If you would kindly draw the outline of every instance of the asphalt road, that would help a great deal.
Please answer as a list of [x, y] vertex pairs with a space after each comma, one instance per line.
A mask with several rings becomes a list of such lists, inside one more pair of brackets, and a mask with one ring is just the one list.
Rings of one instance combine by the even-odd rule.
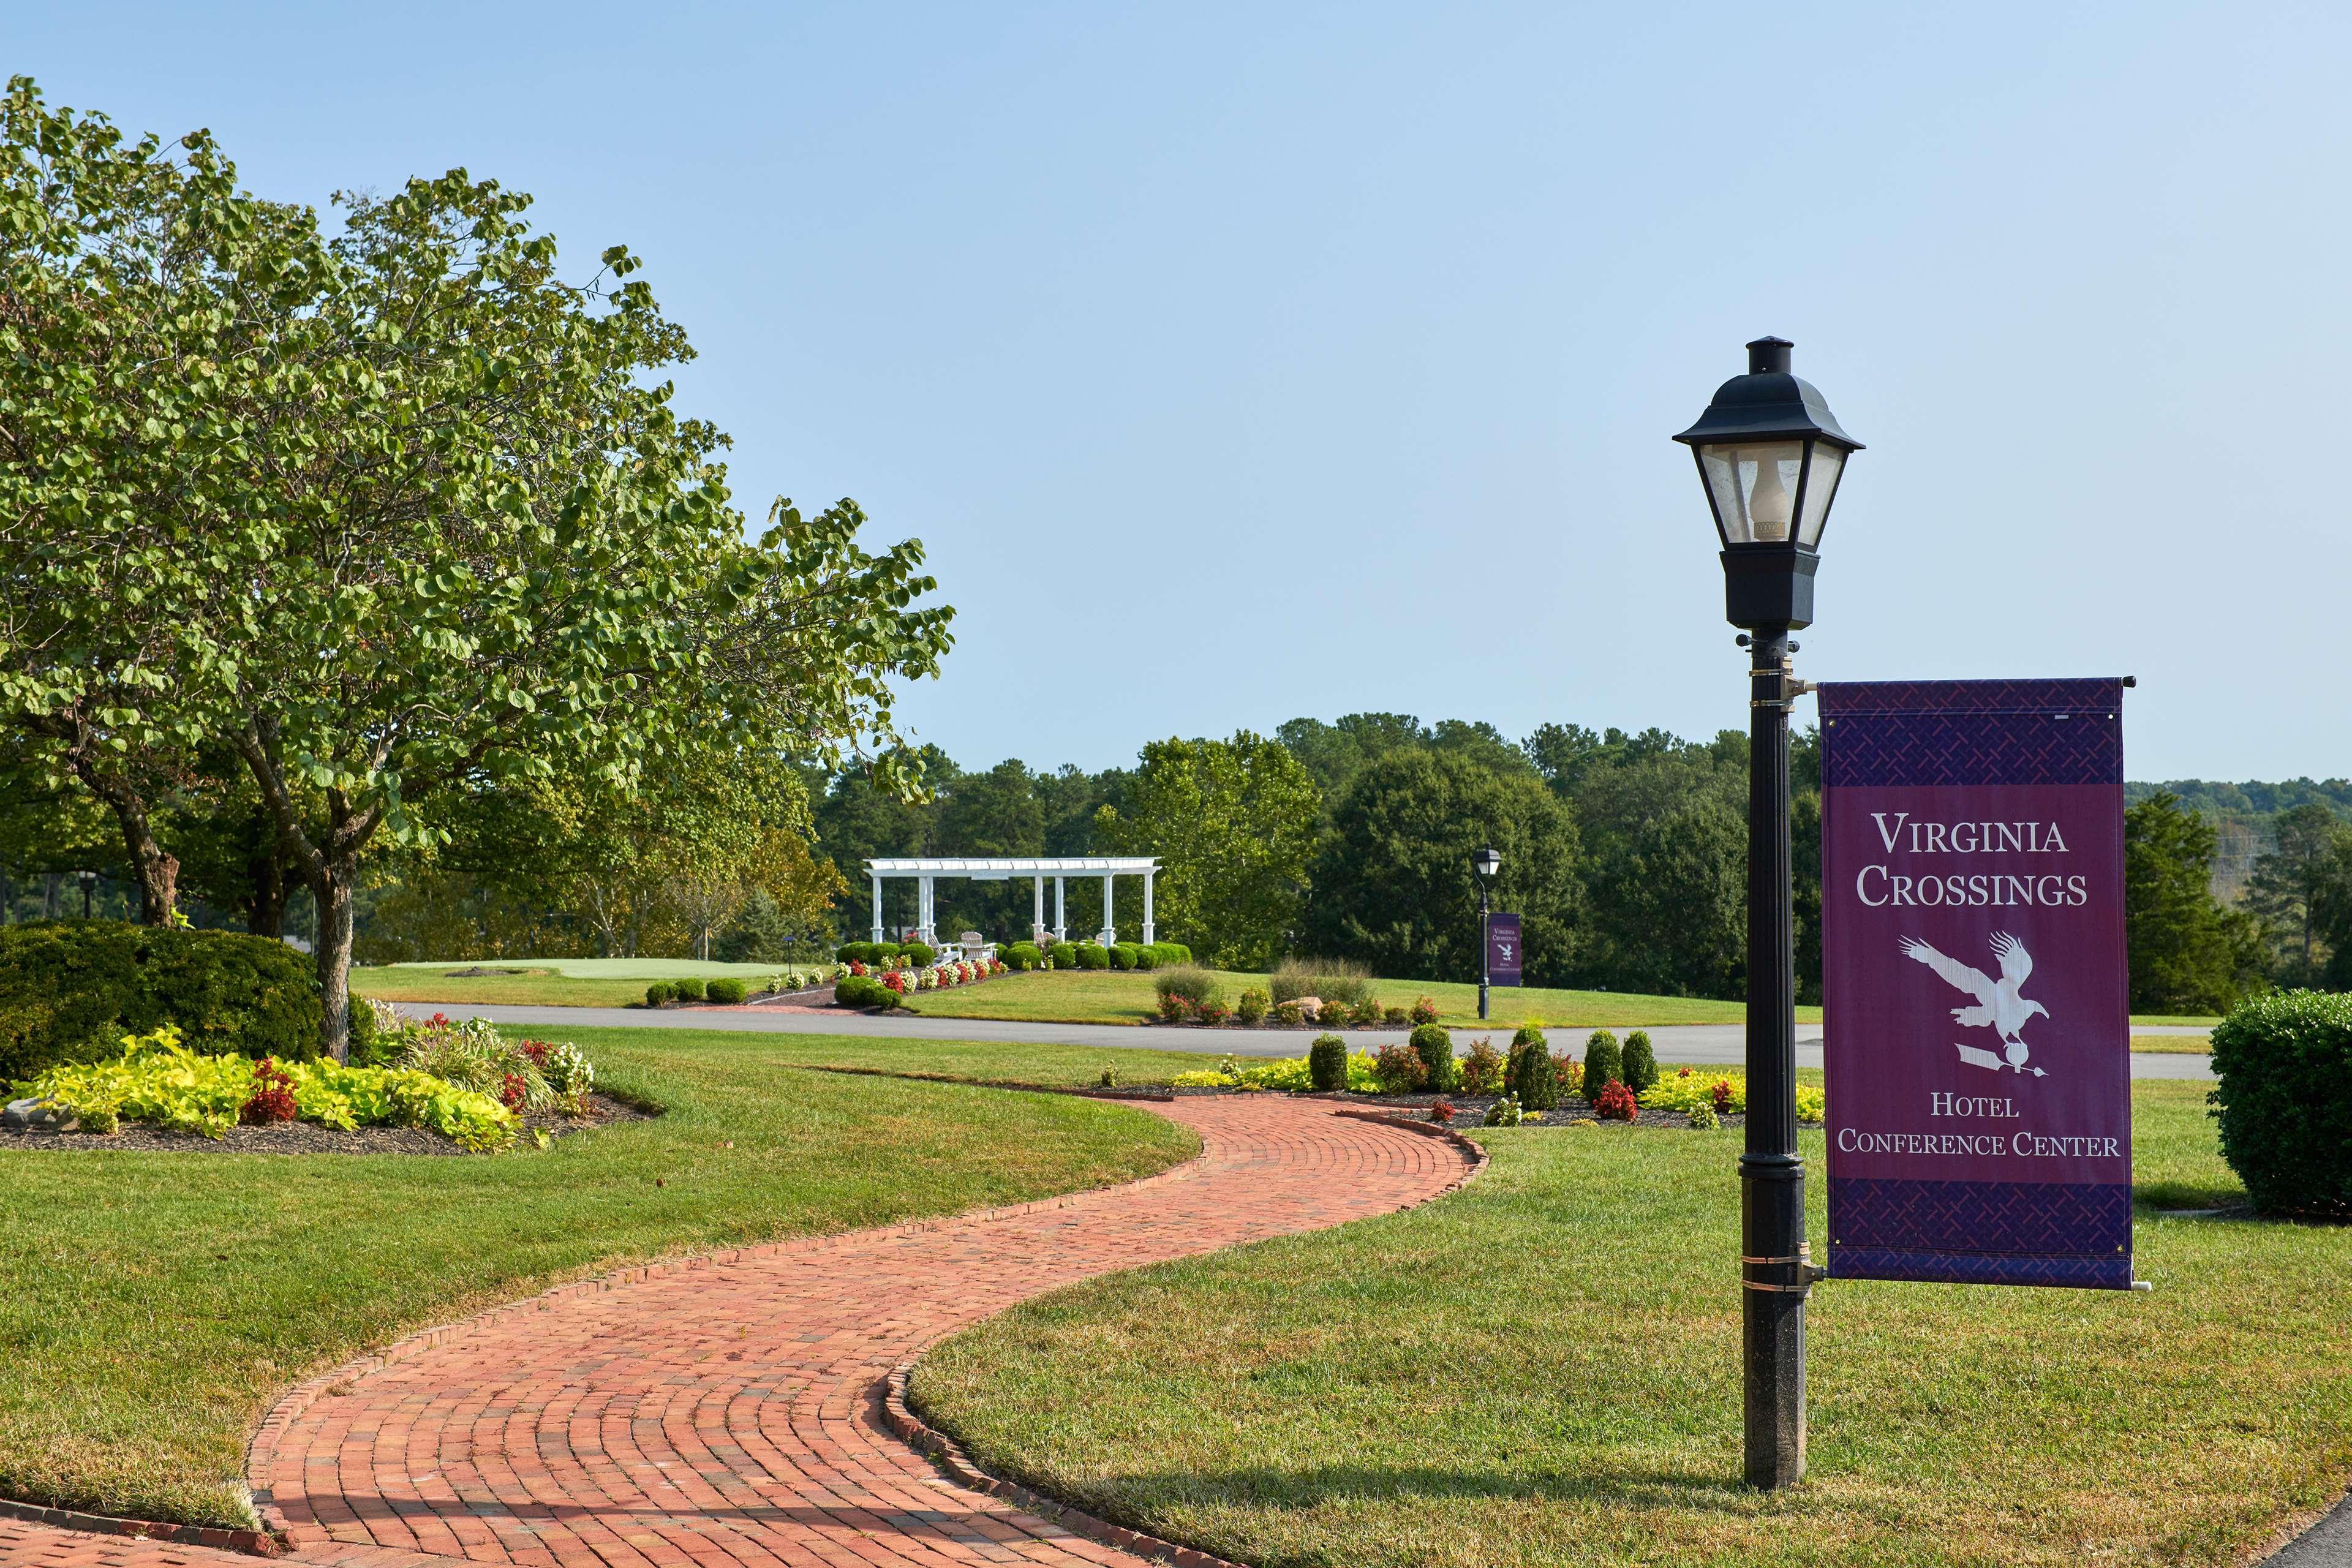
[[[1209, 1056], [1296, 1054], [1313, 1035], [1306, 1031], [1235, 1033], [1151, 1026], [1078, 1025], [927, 1016], [902, 1013], [886, 1016], [710, 1009], [673, 1010], [418, 1003], [403, 1005], [411, 1013], [438, 1011], [453, 1017], [481, 1016], [500, 1024], [550, 1027], [564, 1026], [705, 1029], [918, 1039], [1055, 1043], [1100, 1047], [1172, 1050]], [[1648, 1030], [1656, 1058], [1662, 1063], [1700, 1065], [1738, 1064], [1744, 1056], [1744, 1028], [1738, 1025], [1653, 1026]], [[2130, 1060], [2134, 1079], [2210, 1079], [2207, 1058], [2200, 1055], [2135, 1054]], [[1797, 1064], [1810, 1068], [1822, 1066], [1821, 1025], [1798, 1026]], [[1406, 1039], [1407, 1030], [1339, 1030], [1352, 1047], [1377, 1047]], [[1510, 1029], [1452, 1029], [1458, 1051], [1484, 1035], [1506, 1044]], [[2207, 1032], [2198, 1027], [2140, 1026], [2134, 1033], [2191, 1036]], [[1584, 1030], [1556, 1031], [1571, 1041], [1580, 1040]]]

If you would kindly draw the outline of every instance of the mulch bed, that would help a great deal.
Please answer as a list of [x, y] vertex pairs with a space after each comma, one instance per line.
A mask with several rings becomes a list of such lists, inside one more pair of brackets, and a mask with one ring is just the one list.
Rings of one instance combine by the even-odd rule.
[[[302, 1121], [233, 1127], [221, 1140], [126, 1121], [112, 1135], [38, 1130], [0, 1131], [0, 1149], [39, 1149], [289, 1154], [373, 1154], [463, 1155], [472, 1152], [437, 1131], [417, 1128], [372, 1127], [342, 1131]], [[591, 1094], [586, 1117], [573, 1118], [551, 1111], [523, 1116], [523, 1128], [560, 1138], [613, 1122], [650, 1120], [652, 1113], [603, 1095]]]

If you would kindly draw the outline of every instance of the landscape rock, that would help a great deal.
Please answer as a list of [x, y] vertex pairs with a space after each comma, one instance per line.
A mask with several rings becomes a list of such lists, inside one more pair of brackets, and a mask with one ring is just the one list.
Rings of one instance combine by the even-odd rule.
[[9, 1102], [0, 1113], [0, 1128], [11, 1131], [62, 1131], [71, 1124], [72, 1119], [64, 1115], [57, 1106], [45, 1100], [27, 1098]]

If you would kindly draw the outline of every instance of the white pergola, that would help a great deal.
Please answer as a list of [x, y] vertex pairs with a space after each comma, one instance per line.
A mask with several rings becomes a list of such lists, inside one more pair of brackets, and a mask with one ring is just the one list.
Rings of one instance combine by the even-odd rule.
[[[1102, 879], [1104, 928], [1096, 939], [1107, 945], [1114, 941], [1113, 883], [1115, 876], [1132, 875], [1143, 878], [1142, 942], [1154, 942], [1153, 891], [1158, 865], [1156, 857], [1052, 857], [996, 858], [875, 858], [865, 861], [873, 889], [873, 941], [884, 941], [882, 885], [886, 878], [915, 878], [919, 883], [918, 939], [936, 946], [934, 879], [941, 876], [994, 882], [1029, 876], [1035, 883], [1033, 941], [1050, 935], [1055, 941], [1066, 941], [1066, 879], [1073, 876], [1098, 876]], [[1045, 921], [1045, 884], [1049, 876], [1054, 883], [1055, 918], [1050, 928]]]

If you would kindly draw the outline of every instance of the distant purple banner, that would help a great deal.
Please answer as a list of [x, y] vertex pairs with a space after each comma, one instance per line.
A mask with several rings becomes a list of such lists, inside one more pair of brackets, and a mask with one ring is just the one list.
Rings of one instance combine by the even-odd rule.
[[1521, 917], [1515, 913], [1494, 913], [1487, 916], [1486, 943], [1486, 977], [1493, 985], [1518, 986], [1522, 984], [1523, 952], [1521, 939]]
[[1824, 684], [1818, 689], [1822, 726], [1824, 1027], [1828, 1112], [1829, 1273], [1834, 1277], [2124, 1289], [2132, 1283], [2128, 1011], [2125, 942], [2120, 681], [2093, 679]]

